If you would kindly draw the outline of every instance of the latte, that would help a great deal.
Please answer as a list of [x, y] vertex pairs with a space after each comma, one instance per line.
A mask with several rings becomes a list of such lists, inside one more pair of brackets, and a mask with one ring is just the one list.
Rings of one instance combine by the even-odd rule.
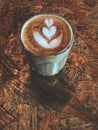
[[21, 38], [22, 42], [27, 50], [28, 50], [36, 55], [42, 56], [53, 55], [58, 55], [56, 54], [60, 53], [65, 50], [68, 45], [72, 39], [72, 35], [71, 37], [72, 32], [70, 31], [72, 31], [67, 21], [63, 18], [56, 15], [46, 14], [42, 15], [38, 15], [29, 19], [24, 25], [22, 28], [21, 34]]

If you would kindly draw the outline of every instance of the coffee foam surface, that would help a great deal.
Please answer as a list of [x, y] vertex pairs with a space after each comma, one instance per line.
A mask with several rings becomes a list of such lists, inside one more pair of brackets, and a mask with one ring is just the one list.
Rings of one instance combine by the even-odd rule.
[[25, 47], [30, 51], [36, 54], [37, 55], [53, 55], [63, 51], [66, 47], [70, 41], [71, 37], [71, 33], [69, 28], [67, 24], [63, 19], [62, 21], [59, 17], [52, 15], [40, 15], [32, 18], [24, 24], [23, 28], [22, 29], [21, 35], [22, 41]]

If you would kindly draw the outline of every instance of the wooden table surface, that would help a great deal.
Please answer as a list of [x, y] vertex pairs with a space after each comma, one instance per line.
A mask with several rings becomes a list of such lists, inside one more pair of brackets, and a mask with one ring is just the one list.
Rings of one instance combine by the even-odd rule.
[[[97, 0], [14, 0], [0, 0], [0, 130], [98, 130], [98, 5]], [[74, 46], [73, 47], [68, 58], [68, 60], [62, 71], [58, 75], [51, 77], [44, 77], [40, 76], [32, 71], [29, 65], [19, 39], [19, 35], [21, 27], [26, 20], [31, 17], [35, 15], [42, 13], [55, 13], [60, 15], [68, 19], [74, 28], [75, 36]]]

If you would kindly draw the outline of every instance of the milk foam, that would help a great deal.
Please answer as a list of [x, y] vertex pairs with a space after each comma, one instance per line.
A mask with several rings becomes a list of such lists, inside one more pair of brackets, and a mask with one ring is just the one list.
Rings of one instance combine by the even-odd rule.
[[51, 27], [51, 26], [54, 22], [52, 18], [48, 19], [50, 20], [47, 19], [44, 21], [47, 26], [50, 27]]
[[[43, 27], [42, 30], [42, 34], [39, 33], [41, 32], [35, 31], [33, 33], [34, 38], [39, 45], [45, 48], [54, 48], [60, 45], [60, 44], [62, 40], [62, 35], [63, 37], [62, 31], [61, 34], [54, 39], [51, 40], [51, 38], [55, 35], [57, 31], [57, 27], [53, 25], [54, 22], [52, 18], [48, 19], [45, 19], [44, 22], [46, 27]], [[47, 39], [45, 37], [49, 38], [48, 39], [48, 42]]]
[[21, 38], [22, 42], [27, 50], [28, 50], [33, 53], [37, 55], [44, 55], [42, 56], [50, 55], [54, 55], [64, 51], [67, 47], [71, 40], [73, 35], [72, 30], [68, 22], [64, 19], [59, 17], [59, 16], [47, 14], [42, 14], [44, 15], [33, 16], [35, 17], [31, 18], [23, 25], [21, 33]]

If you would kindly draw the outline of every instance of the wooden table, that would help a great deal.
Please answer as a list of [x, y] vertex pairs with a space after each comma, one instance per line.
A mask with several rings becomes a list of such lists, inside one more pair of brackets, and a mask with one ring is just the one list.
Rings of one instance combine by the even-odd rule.
[[[97, 0], [23, 0], [25, 1], [19, 0], [14, 1], [12, 0], [0, 0], [0, 126], [1, 130], [98, 130], [98, 7]], [[19, 39], [19, 35], [21, 27], [26, 20], [31, 17], [35, 15], [42, 13], [55, 13], [60, 15], [68, 19], [73, 26], [75, 34], [75, 38], [74, 45], [71, 51], [66, 64], [63, 69], [58, 75], [51, 77], [44, 77], [40, 76], [32, 71], [29, 65]]]

